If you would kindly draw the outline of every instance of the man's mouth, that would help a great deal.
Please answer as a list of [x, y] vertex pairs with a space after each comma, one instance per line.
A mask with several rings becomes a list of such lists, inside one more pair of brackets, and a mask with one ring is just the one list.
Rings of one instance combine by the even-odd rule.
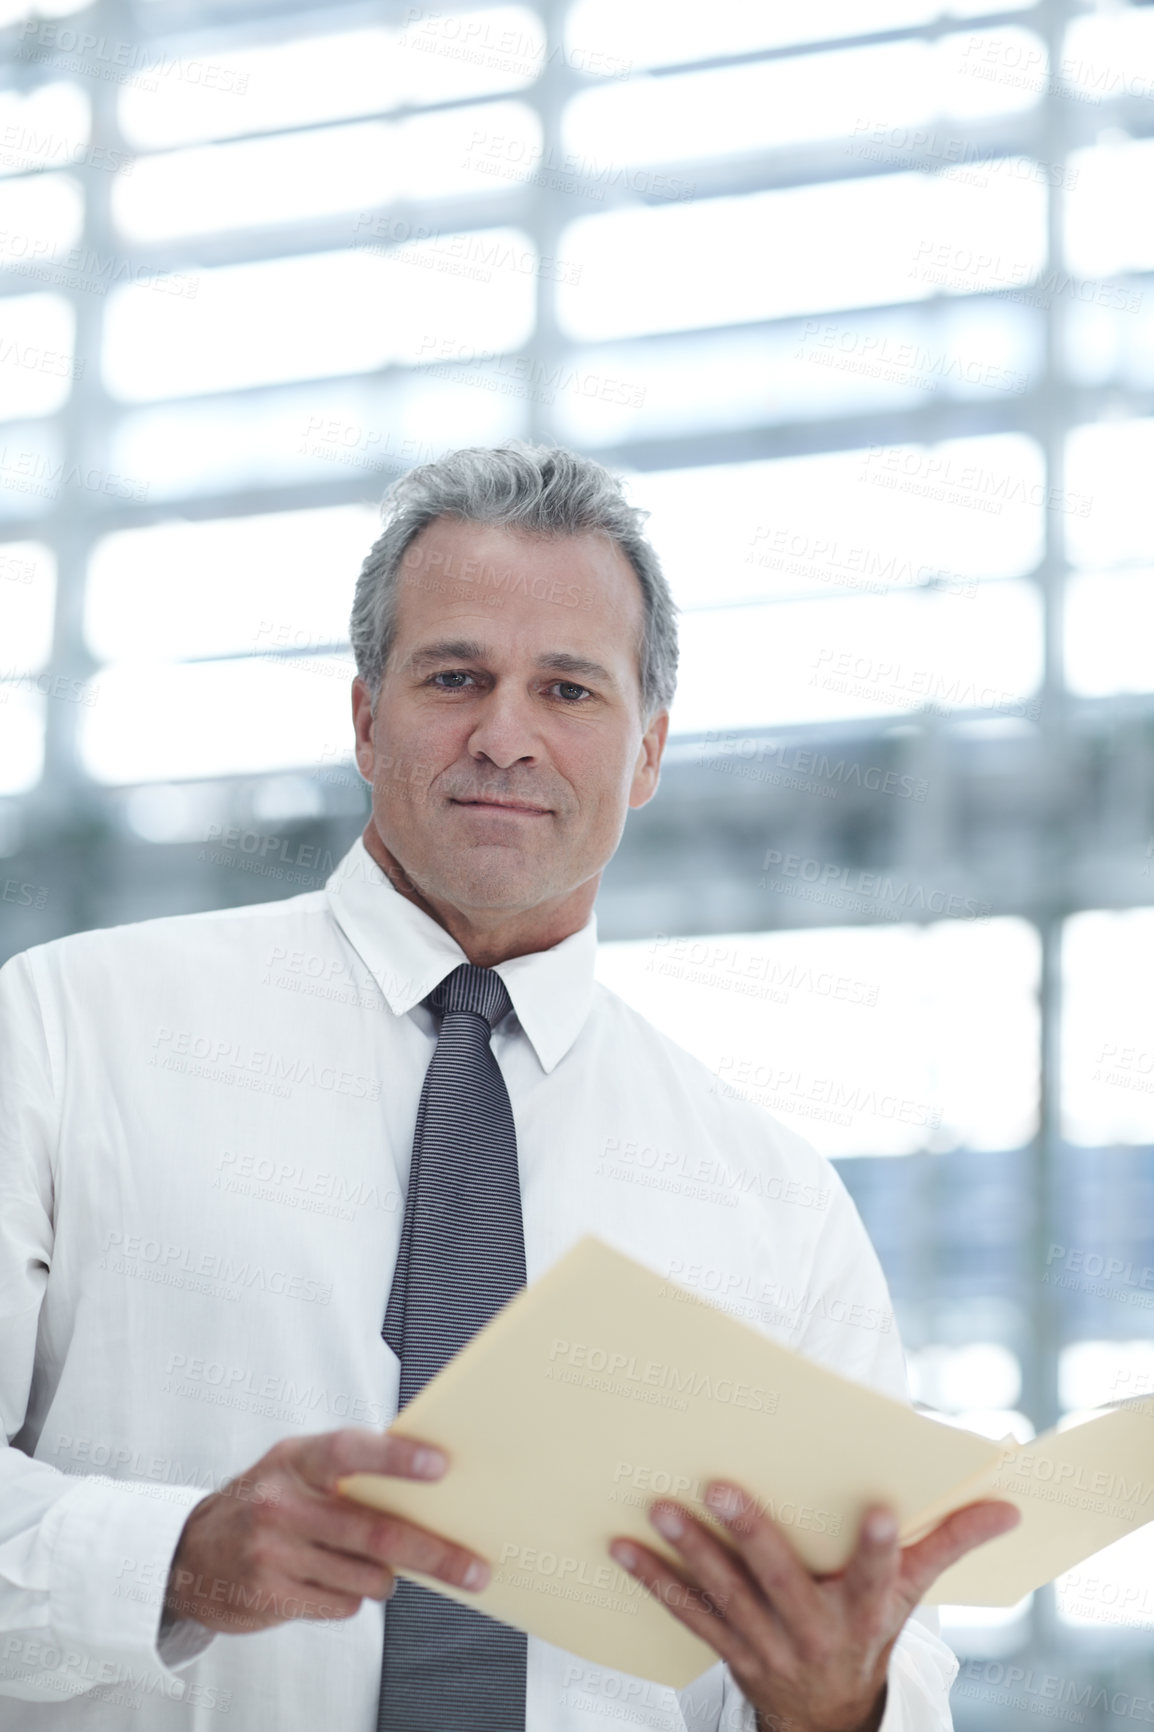
[[549, 809], [516, 800], [500, 801], [477, 798], [478, 799], [454, 799], [452, 803], [474, 808], [525, 815], [549, 816]]

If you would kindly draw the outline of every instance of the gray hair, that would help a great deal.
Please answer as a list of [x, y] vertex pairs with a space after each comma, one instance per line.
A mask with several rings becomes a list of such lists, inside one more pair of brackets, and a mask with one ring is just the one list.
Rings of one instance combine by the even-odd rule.
[[513, 441], [499, 448], [476, 447], [457, 450], [407, 472], [387, 490], [382, 505], [385, 527], [364, 560], [356, 587], [349, 632], [359, 674], [368, 687], [374, 708], [395, 634], [398, 576], [406, 550], [421, 530], [438, 518], [453, 517], [535, 535], [554, 537], [599, 531], [609, 535], [629, 561], [640, 585], [644, 607], [644, 627], [638, 656], [644, 722], [671, 704], [675, 689], [678, 653], [675, 603], [655, 552], [640, 529], [648, 513], [626, 502], [620, 480], [595, 461], [565, 449]]

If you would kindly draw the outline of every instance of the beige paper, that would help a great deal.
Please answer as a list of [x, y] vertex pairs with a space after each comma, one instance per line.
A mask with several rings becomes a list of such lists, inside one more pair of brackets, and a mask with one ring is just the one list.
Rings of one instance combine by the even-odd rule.
[[405, 1408], [391, 1430], [443, 1446], [453, 1463], [442, 1482], [419, 1483], [370, 1474], [347, 1475], [338, 1488], [351, 1497], [410, 1518], [479, 1552], [494, 1565], [490, 1585], [473, 1595], [406, 1570], [401, 1573], [599, 1665], [682, 1688], [718, 1657], [614, 1562], [606, 1549], [613, 1535], [633, 1536], [674, 1561], [678, 1554], [657, 1535], [645, 1512], [656, 1495], [673, 1495], [723, 1535], [700, 1501], [710, 1477], [732, 1478], [762, 1503], [812, 1570], [833, 1572], [846, 1562], [868, 1503], [888, 1502], [911, 1530], [925, 1510], [1003, 1462], [1001, 1445], [933, 1420], [815, 1364], [597, 1240], [587, 1237], [517, 1296]]
[[954, 1508], [977, 1497], [993, 1497], [1013, 1503], [1023, 1516], [1017, 1528], [967, 1555], [940, 1576], [926, 1596], [927, 1604], [1013, 1605], [1031, 1591], [1154, 1518], [1154, 1403], [1147, 1400], [1127, 1403], [1067, 1429], [1050, 1431], [1025, 1444], [1006, 1446], [1001, 1464], [950, 1506]]

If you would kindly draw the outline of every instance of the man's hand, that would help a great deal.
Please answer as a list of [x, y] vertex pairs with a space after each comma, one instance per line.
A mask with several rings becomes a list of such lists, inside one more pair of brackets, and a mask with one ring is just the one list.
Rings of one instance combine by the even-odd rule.
[[344, 1499], [334, 1489], [340, 1476], [365, 1471], [418, 1480], [439, 1479], [449, 1464], [442, 1452], [402, 1437], [347, 1427], [335, 1432], [279, 1441], [252, 1469], [197, 1504], [188, 1516], [171, 1563], [164, 1605], [166, 1618], [190, 1618], [214, 1630], [246, 1634], [294, 1619], [343, 1619], [356, 1614], [364, 1598], [387, 1599], [395, 1587], [394, 1566], [408, 1567], [472, 1591], [486, 1586], [490, 1566], [477, 1555], [408, 1522]]
[[777, 1527], [739, 1487], [715, 1480], [707, 1490], [706, 1504], [730, 1532], [736, 1556], [684, 1507], [664, 1498], [649, 1507], [650, 1520], [681, 1554], [685, 1570], [674, 1570], [663, 1557], [629, 1539], [615, 1539], [609, 1547], [613, 1557], [726, 1662], [747, 1700], [755, 1707], [761, 1732], [877, 1732], [884, 1714], [888, 1657], [907, 1617], [935, 1579], [967, 1551], [1015, 1527], [1021, 1517], [1011, 1504], [985, 1500], [955, 1512], [918, 1543], [899, 1550], [897, 1518], [880, 1505], [866, 1512], [856, 1548], [841, 1573], [823, 1577], [811, 1576]]

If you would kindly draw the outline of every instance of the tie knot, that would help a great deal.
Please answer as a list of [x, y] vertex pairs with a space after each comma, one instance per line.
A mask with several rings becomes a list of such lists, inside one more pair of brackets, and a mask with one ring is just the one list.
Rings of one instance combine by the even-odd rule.
[[463, 964], [451, 972], [424, 1000], [437, 1013], [444, 1016], [457, 1012], [470, 1012], [482, 1016], [491, 1030], [512, 1007], [508, 992], [500, 976], [492, 969]]

